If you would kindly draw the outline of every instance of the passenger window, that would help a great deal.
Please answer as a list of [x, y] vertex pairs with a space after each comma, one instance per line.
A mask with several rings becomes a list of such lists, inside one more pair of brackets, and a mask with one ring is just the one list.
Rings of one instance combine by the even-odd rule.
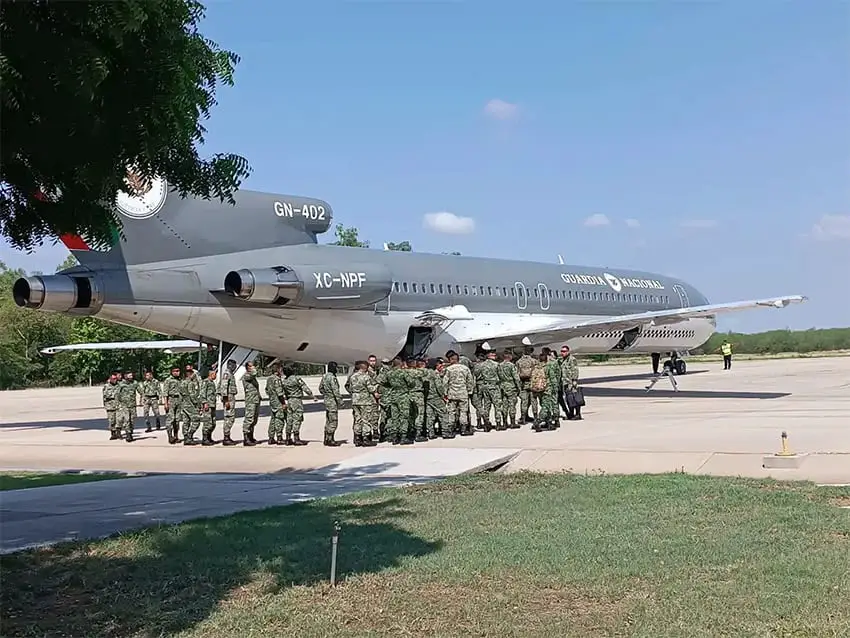
[[431, 294], [435, 294], [436, 292], [435, 284], [434, 283], [430, 283], [430, 290]]
[[495, 290], [495, 295], [497, 296], [501, 296], [501, 291], [499, 287], [496, 287]]
[[400, 286], [399, 282], [395, 281], [393, 285], [395, 293], [396, 292], [400, 292]]
[[537, 297], [538, 297], [538, 289], [536, 288], [534, 288], [533, 291], [534, 296]]
[[417, 287], [417, 283], [412, 283], [412, 289], [413, 293], [417, 293], [418, 291]]
[[469, 295], [469, 289], [468, 285], [464, 285], [463, 289], [464, 291], [464, 295]]
[[473, 296], [477, 296], [478, 292], [476, 287], [474, 286], [471, 287], [471, 292]]
[[408, 284], [407, 282], [403, 282], [402, 286], [403, 290], [404, 293], [408, 293]]
[[489, 285], [487, 288], [487, 292], [488, 296], [492, 296], [492, 289]]
[[443, 285], [441, 282], [438, 286], [438, 289], [440, 294], [444, 294], [444, 290]]

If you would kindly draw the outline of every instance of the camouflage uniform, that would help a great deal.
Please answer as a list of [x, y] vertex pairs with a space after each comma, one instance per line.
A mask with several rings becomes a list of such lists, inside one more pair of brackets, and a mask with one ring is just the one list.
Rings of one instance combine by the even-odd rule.
[[475, 386], [472, 374], [467, 366], [457, 363], [446, 368], [443, 379], [443, 383], [447, 400], [447, 417], [448, 427], [455, 430], [455, 424], [459, 422], [458, 432], [463, 436], [472, 435], [472, 430], [469, 420], [469, 398], [473, 391]]
[[[530, 376], [524, 377], [520, 377], [521, 388], [519, 393], [520, 399], [520, 422], [524, 421], [529, 413], [529, 407], [531, 407], [534, 419], [536, 419], [538, 414], [538, 405], [531, 390], [531, 381]], [[532, 356], [525, 354], [518, 359], [516, 364], [517, 370], [528, 370], [530, 372], [538, 363]]]
[[423, 370], [419, 368], [407, 368], [406, 372], [410, 378], [409, 403], [409, 417], [408, 421], [414, 438], [420, 441], [424, 441], [425, 399], [423, 379]]
[[133, 435], [136, 407], [136, 392], [135, 383], [123, 380], [117, 383], [117, 401], [118, 407], [116, 411], [116, 426], [120, 434], [129, 441], [133, 441]]
[[426, 432], [429, 439], [437, 438], [436, 425], [439, 424], [441, 434], [445, 439], [454, 438], [454, 431], [453, 424], [449, 422], [446, 407], [445, 395], [446, 395], [443, 379], [435, 369], [426, 369], [423, 376], [426, 387], [427, 385], [425, 423]]
[[141, 397], [141, 401], [143, 408], [143, 416], [145, 420], [146, 430], [148, 432], [152, 431], [150, 419], [152, 413], [155, 418], [155, 423], [157, 431], [161, 429], [159, 405], [162, 394], [162, 390], [159, 381], [154, 378], [150, 379], [146, 379], [139, 384], [139, 390]]
[[170, 443], [175, 443], [179, 441], [178, 434], [182, 417], [182, 411], [180, 393], [180, 380], [172, 375], [167, 378], [163, 383], [163, 396], [166, 402], [166, 429], [168, 433]]
[[381, 398], [388, 410], [388, 415], [386, 427], [386, 436], [393, 444], [408, 443], [409, 413], [410, 399], [409, 394], [412, 387], [412, 377], [402, 368], [393, 367], [384, 374], [381, 386]]
[[306, 445], [306, 442], [300, 441], [300, 428], [303, 422], [304, 416], [302, 400], [305, 394], [308, 398], [314, 398], [314, 396], [309, 388], [300, 376], [294, 374], [285, 378], [282, 383], [283, 390], [287, 401], [286, 420], [286, 444], [291, 445]]
[[224, 443], [227, 444], [231, 439], [231, 431], [235, 422], [236, 410], [235, 406], [237, 393], [237, 387], [235, 379], [230, 370], [225, 370], [219, 382], [218, 391], [224, 407], [223, 416], [223, 427]]
[[555, 360], [549, 360], [545, 365], [545, 369], [547, 381], [547, 389], [542, 393], [538, 424], [543, 424], [548, 423], [550, 427], [557, 427], [559, 424], [559, 409], [556, 392], [560, 391], [561, 383], [560, 364]]
[[324, 432], [326, 441], [334, 438], [338, 425], [339, 408], [342, 402], [339, 383], [337, 376], [330, 372], [326, 372], [319, 384], [319, 392], [323, 397], [326, 415], [326, 420]]
[[105, 384], [102, 389], [103, 405], [106, 412], [109, 430], [111, 435], [110, 440], [120, 439], [121, 431], [118, 421], [117, 412], [120, 406], [118, 399], [119, 387], [117, 382], [113, 383], [110, 381]]
[[201, 393], [201, 384], [196, 373], [193, 372], [190, 376], [185, 377], [180, 384], [180, 388], [183, 428], [183, 441], [184, 445], [195, 445], [194, 435], [200, 426], [202, 408]]
[[258, 420], [260, 404], [261, 400], [258, 381], [256, 377], [256, 371], [250, 372], [246, 371], [242, 379], [245, 404], [245, 408], [242, 427], [243, 433], [243, 443], [253, 444], [255, 440], [254, 437], [254, 430]]
[[516, 367], [512, 361], [505, 360], [498, 364], [498, 369], [502, 399], [502, 429], [510, 428], [515, 429], [519, 427], [516, 421], [516, 407], [518, 395], [522, 389], [522, 385]]
[[[378, 401], [378, 413], [377, 426], [372, 432], [373, 440], [378, 441], [383, 440], [383, 435], [386, 429], [386, 423], [388, 422], [389, 410], [386, 400], [381, 392]], [[373, 377], [373, 379], [379, 388], [385, 384], [386, 376], [390, 370], [390, 366], [379, 363], [373, 368], [370, 367], [368, 371]]]
[[498, 364], [493, 360], [489, 358], [475, 365], [474, 375], [479, 396], [480, 414], [483, 418], [483, 428], [488, 431], [492, 428], [490, 417], [491, 408], [495, 413], [496, 426], [501, 428], [502, 420], [502, 404]]
[[480, 355], [475, 362], [471, 362], [468, 358], [464, 357], [468, 363], [466, 364], [473, 376], [474, 387], [469, 399], [475, 411], [477, 425], [482, 427], [483, 421], [483, 411], [481, 399], [481, 390], [476, 375], [476, 368], [483, 362], [483, 358]]
[[571, 354], [561, 360], [561, 375], [562, 391], [567, 409], [567, 416], [570, 420], [580, 415], [581, 407], [571, 408], [567, 402], [567, 394], [577, 390], [579, 386], [579, 369], [578, 364], [574, 356]]
[[358, 446], [374, 444], [374, 435], [370, 440], [370, 436], [378, 431], [378, 403], [375, 396], [378, 386], [374, 375], [369, 372], [356, 371], [346, 382], [346, 390], [351, 394], [352, 400], [354, 445]]
[[283, 437], [284, 429], [286, 422], [286, 406], [285, 395], [283, 387], [283, 380], [278, 372], [275, 372], [267, 379], [266, 388], [271, 413], [268, 428], [268, 443], [271, 445], [280, 443], [284, 444]]
[[[214, 431], [216, 423], [216, 411], [217, 405], [216, 384], [214, 380], [207, 378], [202, 381], [200, 385], [200, 399], [202, 411], [201, 417], [202, 427], [202, 445], [213, 445], [212, 435]], [[206, 405], [206, 410], [202, 407]]]

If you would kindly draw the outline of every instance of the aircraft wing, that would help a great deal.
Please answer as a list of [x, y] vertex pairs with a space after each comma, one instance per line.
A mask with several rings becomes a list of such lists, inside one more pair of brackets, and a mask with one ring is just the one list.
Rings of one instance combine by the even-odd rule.
[[155, 350], [160, 349], [170, 354], [196, 351], [203, 346], [200, 342], [189, 340], [151, 340], [153, 341], [92, 343], [72, 344], [43, 348], [40, 353], [47, 355], [53, 355], [63, 351], [124, 349], [129, 350], [141, 349], [146, 350]]
[[776, 308], [783, 308], [791, 304], [802, 303], [808, 299], [803, 296], [785, 296], [765, 299], [707, 305], [647, 312], [625, 315], [595, 317], [587, 320], [567, 322], [563, 320], [537, 324], [527, 320], [497, 325], [477, 325], [463, 326], [454, 337], [461, 343], [468, 343], [485, 341], [493, 348], [521, 344], [537, 345], [563, 341], [605, 330], [628, 330], [642, 325], [655, 326], [670, 324], [693, 318], [712, 317], [722, 314], [761, 307]]

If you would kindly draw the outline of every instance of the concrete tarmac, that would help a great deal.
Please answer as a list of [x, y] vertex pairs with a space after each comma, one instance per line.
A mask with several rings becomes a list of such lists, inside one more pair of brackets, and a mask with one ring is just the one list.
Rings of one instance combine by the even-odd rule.
[[[503, 471], [568, 471], [586, 473], [652, 473], [678, 471], [686, 473], [815, 480], [819, 483], [850, 483], [850, 357], [734, 362], [732, 371], [723, 371], [720, 364], [696, 364], [689, 374], [678, 379], [679, 392], [673, 393], [666, 378], [647, 393], [649, 377], [644, 366], [587, 367], [582, 370], [587, 404], [582, 422], [563, 421], [558, 431], [535, 433], [529, 427], [400, 447], [386, 445], [363, 449], [348, 444], [334, 449], [321, 446], [324, 416], [322, 404], [307, 402], [302, 438], [312, 443], [296, 448], [261, 445], [251, 448], [170, 446], [163, 431], [144, 433], [140, 417], [136, 442], [109, 441], [98, 387], [0, 392], [0, 469], [63, 470], [71, 469], [163, 473], [168, 475], [0, 492], [0, 554], [73, 539], [100, 537], [142, 526], [225, 514], [357, 491], [408, 484], [496, 467]], [[766, 469], [762, 467], [763, 455], [779, 452], [781, 431], [787, 431], [792, 451], [807, 454], [798, 469]], [[337, 438], [351, 438], [351, 411], [343, 409]], [[269, 419], [265, 412], [255, 433], [261, 439]], [[319, 379], [308, 379], [314, 391]], [[241, 417], [233, 431], [241, 433]]]
[[[647, 366], [586, 366], [582, 372], [587, 404], [582, 422], [563, 421], [558, 431], [535, 433], [529, 428], [416, 444], [416, 450], [432, 450], [436, 458], [444, 448], [521, 450], [502, 471], [521, 470], [626, 473], [683, 471], [689, 473], [814, 480], [820, 483], [850, 483], [850, 357], [834, 357], [734, 362], [732, 371], [722, 371], [722, 363], [695, 363], [687, 375], [678, 378], [679, 392], [674, 393], [665, 378], [647, 393]], [[0, 468], [51, 470], [75, 469], [181, 473], [269, 473], [309, 471], [352, 460], [377, 448], [357, 449], [349, 443], [335, 449], [321, 446], [324, 417], [322, 403], [305, 401], [305, 420], [301, 436], [311, 444], [298, 448], [260, 445], [250, 448], [169, 446], [163, 431], [146, 434], [139, 416], [136, 442], [109, 441], [98, 387], [0, 392]], [[791, 449], [808, 455], [798, 469], [767, 470], [762, 467], [762, 456], [780, 451], [780, 433], [787, 430]], [[337, 439], [351, 439], [351, 410], [341, 410]], [[254, 436], [262, 440], [267, 430], [268, 414], [266, 405]], [[241, 436], [241, 405], [233, 436]], [[319, 379], [307, 379], [314, 391]], [[215, 436], [221, 438], [220, 420]]]

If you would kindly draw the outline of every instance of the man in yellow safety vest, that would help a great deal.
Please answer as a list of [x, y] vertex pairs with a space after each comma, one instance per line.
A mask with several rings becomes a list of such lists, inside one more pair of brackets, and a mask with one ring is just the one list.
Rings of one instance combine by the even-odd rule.
[[725, 339], [721, 346], [721, 352], [723, 356], [724, 366], [724, 370], [728, 370], [731, 369], [732, 349], [732, 345], [727, 341]]

